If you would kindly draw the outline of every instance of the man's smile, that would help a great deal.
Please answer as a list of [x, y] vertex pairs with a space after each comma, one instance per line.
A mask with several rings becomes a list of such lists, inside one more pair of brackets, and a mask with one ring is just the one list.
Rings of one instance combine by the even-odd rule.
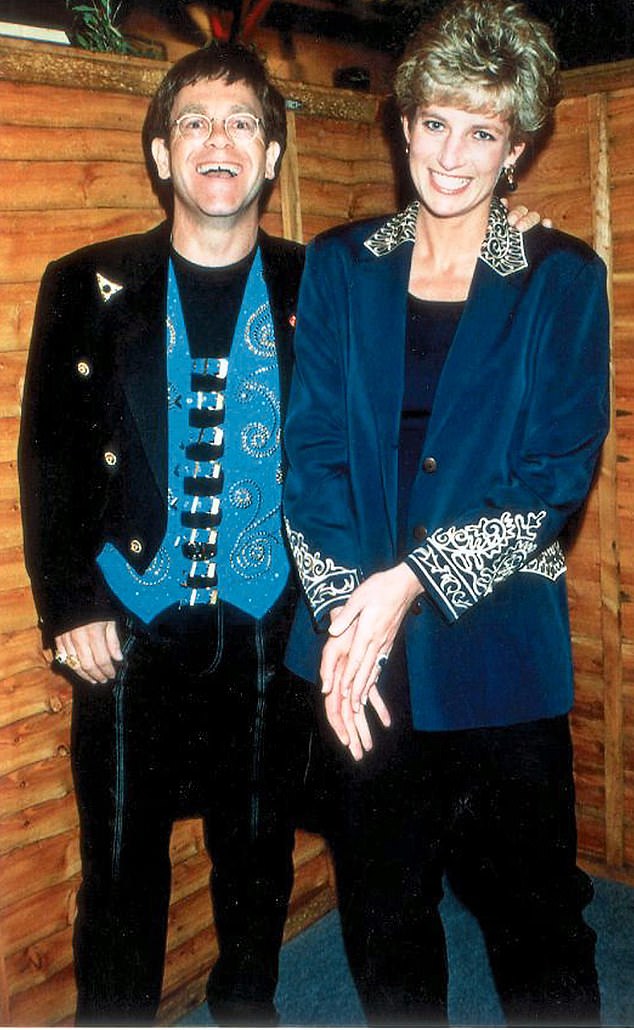
[[239, 172], [239, 166], [228, 162], [221, 162], [215, 161], [202, 163], [196, 166], [196, 170], [199, 174], [206, 175], [214, 175], [227, 176], [232, 178], [237, 176]]

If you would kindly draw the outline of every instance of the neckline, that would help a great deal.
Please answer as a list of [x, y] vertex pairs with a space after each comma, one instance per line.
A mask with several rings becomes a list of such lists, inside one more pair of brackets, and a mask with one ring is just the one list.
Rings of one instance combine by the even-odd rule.
[[423, 307], [427, 307], [431, 309], [443, 310], [458, 309], [463, 308], [466, 303], [466, 299], [460, 300], [440, 300], [424, 298], [420, 298], [408, 291], [408, 301], [414, 306]]

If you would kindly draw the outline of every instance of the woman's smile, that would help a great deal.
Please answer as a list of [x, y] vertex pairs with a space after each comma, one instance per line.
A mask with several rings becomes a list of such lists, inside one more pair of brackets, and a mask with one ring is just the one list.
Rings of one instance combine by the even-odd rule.
[[451, 194], [463, 191], [470, 184], [471, 180], [469, 177], [458, 176], [445, 173], [430, 169], [430, 176], [432, 184], [439, 192]]

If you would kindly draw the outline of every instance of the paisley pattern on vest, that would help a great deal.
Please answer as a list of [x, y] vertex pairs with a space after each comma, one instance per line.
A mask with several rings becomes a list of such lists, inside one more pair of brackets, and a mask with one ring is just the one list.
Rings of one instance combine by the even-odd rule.
[[290, 570], [281, 530], [281, 444], [279, 375], [272, 318], [258, 249], [251, 268], [236, 326], [229, 358], [191, 358], [178, 287], [171, 261], [169, 266], [166, 335], [168, 393], [168, 517], [164, 539], [148, 568], [140, 575], [111, 543], [105, 545], [97, 560], [109, 586], [122, 603], [146, 624], [168, 607], [216, 604], [218, 596], [257, 618], [263, 616], [281, 595]]

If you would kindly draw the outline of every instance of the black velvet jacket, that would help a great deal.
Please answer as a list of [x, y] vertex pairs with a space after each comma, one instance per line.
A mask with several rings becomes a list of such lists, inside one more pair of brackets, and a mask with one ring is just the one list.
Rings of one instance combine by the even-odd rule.
[[[141, 573], [146, 569], [158, 549], [165, 530], [167, 482], [167, 434], [165, 326], [169, 225], [165, 223], [148, 232], [89, 246], [50, 264], [43, 278], [38, 301], [25, 388], [19, 458], [26, 561], [46, 646], [57, 635], [82, 624], [113, 617], [113, 604], [95, 560], [105, 541], [111, 541]], [[282, 418], [285, 412], [291, 371], [294, 318], [304, 253], [299, 245], [260, 233], [259, 239], [275, 328], [281, 381]]]

